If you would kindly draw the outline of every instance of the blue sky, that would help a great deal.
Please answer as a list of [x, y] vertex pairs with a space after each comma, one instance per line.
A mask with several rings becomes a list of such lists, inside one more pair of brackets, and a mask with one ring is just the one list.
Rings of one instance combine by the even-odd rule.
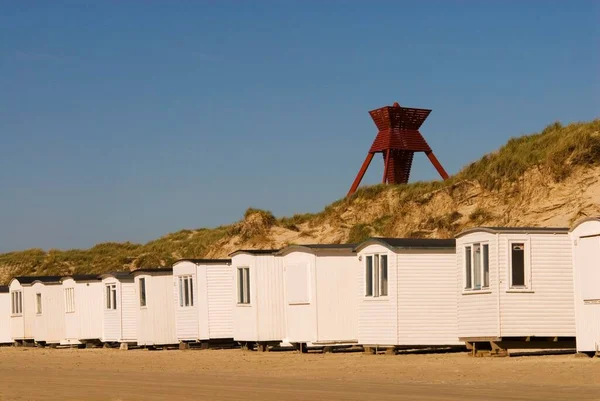
[[[345, 195], [377, 131], [367, 111], [398, 101], [402, 105], [434, 109], [421, 131], [450, 174], [505, 143], [511, 137], [537, 131], [557, 119], [565, 123], [600, 117], [600, 3], [594, 1], [562, 2], [473, 1], [403, 2], [300, 1], [246, 2], [158, 2], [26, 2], [0, 2], [0, 252], [30, 248], [80, 248], [106, 241], [143, 242], [183, 228], [210, 227], [238, 220], [249, 205], [270, 210], [278, 216], [317, 211]], [[423, 154], [416, 157], [411, 180], [437, 179], [437, 174]], [[383, 167], [378, 157], [363, 182], [378, 183]]]

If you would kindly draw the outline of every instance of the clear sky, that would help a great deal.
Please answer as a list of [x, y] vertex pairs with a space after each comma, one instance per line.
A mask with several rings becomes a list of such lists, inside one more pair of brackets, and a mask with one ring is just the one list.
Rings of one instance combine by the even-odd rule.
[[[238, 220], [249, 205], [270, 210], [277, 216], [316, 211], [345, 195], [377, 131], [367, 111], [398, 101], [402, 105], [434, 109], [421, 131], [450, 174], [506, 142], [510, 137], [538, 131], [557, 119], [564, 123], [600, 117], [600, 2], [444, 1], [362, 1], [232, 2], [153, 1], [0, 2], [0, 252], [34, 247], [63, 249], [89, 246], [106, 240], [143, 242], [183, 228], [210, 227]], [[436, 179], [438, 174], [423, 155], [416, 155], [412, 180]], [[378, 156], [363, 182], [378, 183], [384, 166]]]

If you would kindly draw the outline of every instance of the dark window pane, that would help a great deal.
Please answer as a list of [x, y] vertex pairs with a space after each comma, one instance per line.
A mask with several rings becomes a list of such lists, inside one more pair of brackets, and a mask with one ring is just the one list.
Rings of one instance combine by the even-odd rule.
[[365, 282], [366, 280], [366, 293], [365, 291], [366, 296], [372, 296], [373, 294], [373, 257], [371, 256], [367, 256], [366, 259]]
[[484, 243], [483, 248], [483, 273], [484, 277], [483, 286], [485, 287], [489, 287], [489, 245]]
[[380, 258], [380, 279], [381, 283], [380, 292], [380, 296], [387, 296], [388, 294], [388, 272], [387, 255], [381, 255]]
[[472, 275], [471, 262], [471, 247], [466, 247], [465, 250], [465, 274], [466, 272], [465, 281], [465, 288], [468, 289], [472, 288]]
[[525, 274], [524, 251], [524, 243], [514, 243], [511, 245], [512, 277], [512, 281], [511, 285], [516, 287], [519, 286], [525, 286]]

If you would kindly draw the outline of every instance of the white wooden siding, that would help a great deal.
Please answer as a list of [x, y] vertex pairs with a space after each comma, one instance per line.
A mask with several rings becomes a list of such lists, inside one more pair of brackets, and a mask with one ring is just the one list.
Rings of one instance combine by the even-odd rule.
[[600, 220], [590, 220], [580, 224], [571, 232], [571, 242], [573, 246], [574, 277], [576, 325], [577, 351], [582, 352], [600, 352], [600, 295], [595, 294], [596, 289], [600, 287]]
[[[498, 280], [499, 275], [498, 264], [498, 250], [497, 246], [498, 238], [495, 234], [484, 232], [476, 232], [459, 237], [456, 241], [456, 292], [458, 296], [458, 337], [496, 337], [500, 335], [499, 324], [499, 303]], [[490, 286], [488, 290], [481, 290], [465, 291], [465, 246], [474, 243], [487, 243], [489, 247], [489, 268]]]
[[[357, 293], [359, 306], [358, 309], [358, 343], [365, 345], [395, 345], [398, 340], [398, 313], [397, 308], [398, 304], [397, 297], [397, 259], [396, 254], [385, 247], [377, 244], [373, 244], [365, 247], [359, 253], [361, 260], [358, 270], [358, 284]], [[365, 277], [365, 256], [372, 253], [384, 254], [388, 255], [388, 296], [374, 298], [365, 296], [365, 290], [366, 286]]]
[[317, 306], [317, 325], [316, 342], [333, 343], [337, 342], [342, 343], [358, 341], [358, 299], [356, 295], [358, 290], [358, 282], [357, 278], [361, 265], [356, 254], [350, 251], [341, 254], [337, 253], [317, 252], [316, 263], [316, 290], [315, 299]]
[[[232, 258], [232, 276], [234, 311], [234, 340], [239, 341], [247, 341], [251, 342], [262, 341], [282, 341], [286, 336], [285, 327], [284, 288], [283, 268], [281, 258], [273, 255], [262, 255], [238, 254]], [[249, 267], [250, 279], [250, 304], [237, 304], [237, 267]]]
[[[314, 254], [304, 251], [295, 251], [289, 253], [284, 256], [282, 261], [285, 273], [285, 291], [286, 341], [295, 343], [306, 342], [313, 342], [317, 341], [317, 337], [316, 296], [311, 294], [316, 286], [315, 273], [315, 258]], [[294, 300], [290, 299], [290, 289], [294, 289], [297, 284], [294, 276], [289, 272], [297, 269], [305, 269], [307, 275], [306, 282], [303, 286], [309, 293], [309, 297], [305, 302], [299, 303]]]
[[63, 340], [63, 344], [78, 344], [80, 336], [80, 328], [79, 315], [77, 307], [77, 297], [76, 282], [71, 278], [63, 279], [62, 286], [63, 297], [66, 297], [66, 291], [71, 290], [75, 299], [74, 302], [75, 310], [72, 312], [66, 312], [66, 298], [65, 301], [65, 310], [63, 310], [65, 323], [65, 337]]
[[[174, 344], [178, 342], [176, 334], [175, 311], [173, 292], [174, 283], [172, 274], [168, 272], [156, 272], [158, 273], [136, 274], [135, 279], [137, 327], [137, 345], [147, 345], [145, 346]], [[141, 307], [140, 303], [139, 284], [141, 278], [145, 279], [146, 293], [146, 305]]]
[[131, 281], [121, 283], [122, 325], [122, 333], [121, 342], [137, 341], [137, 326], [136, 307], [139, 305], [135, 288], [135, 283]]
[[458, 337], [455, 250], [415, 250], [413, 251], [402, 251], [397, 254], [398, 318], [398, 338], [397, 345], [455, 345], [460, 344]]
[[9, 291], [22, 291], [22, 313], [19, 315], [11, 315], [10, 323], [11, 331], [11, 338], [14, 340], [33, 340], [34, 336], [35, 319], [34, 302], [34, 295], [32, 287], [29, 285], [22, 286], [17, 280], [11, 280], [9, 287]]
[[103, 302], [103, 293], [104, 287], [101, 281], [92, 281], [88, 282], [77, 282], [75, 288], [75, 314], [77, 317], [80, 340], [98, 340], [102, 338], [102, 320], [104, 303]]
[[[232, 257], [232, 280], [233, 292], [232, 301], [234, 309], [234, 339], [237, 341], [258, 341], [258, 313], [256, 280], [257, 280], [255, 257], [249, 254], [238, 254]], [[240, 304], [237, 302], [238, 292], [237, 267], [248, 267], [250, 279], [250, 304]]]
[[11, 331], [11, 307], [10, 292], [6, 293], [0, 293], [0, 344], [10, 343], [12, 342]]
[[231, 301], [234, 295], [232, 281], [231, 266], [225, 265], [211, 265], [206, 265], [206, 297], [208, 301], [208, 318], [209, 338], [214, 339], [229, 339], [233, 338], [233, 305]]
[[[121, 311], [122, 307], [120, 282], [114, 278], [110, 277], [102, 280], [103, 286], [102, 285], [103, 313], [103, 331], [102, 342], [116, 342], [121, 341]], [[106, 286], [110, 284], [116, 284], [117, 292], [117, 309], [107, 309], [106, 306], [107, 303], [106, 298]]]
[[[498, 255], [500, 270], [500, 310], [501, 322], [500, 333], [501, 337], [526, 336], [575, 336], [575, 320], [572, 257], [570, 242], [568, 234], [557, 234], [537, 233], [525, 235], [521, 234], [507, 234], [501, 233], [499, 237], [499, 250]], [[511, 240], [529, 241], [530, 250], [531, 286], [528, 292], [512, 292], [509, 288], [509, 245]]]
[[[200, 309], [202, 306], [198, 294], [202, 292], [203, 288], [198, 281], [198, 265], [189, 261], [182, 261], [177, 263], [173, 267], [173, 301], [175, 310], [176, 330], [176, 336], [179, 341], [195, 341], [201, 339], [200, 330], [201, 323], [199, 322], [200, 316]], [[191, 276], [194, 287], [194, 306], [181, 307], [179, 300], [179, 278], [182, 276]]]

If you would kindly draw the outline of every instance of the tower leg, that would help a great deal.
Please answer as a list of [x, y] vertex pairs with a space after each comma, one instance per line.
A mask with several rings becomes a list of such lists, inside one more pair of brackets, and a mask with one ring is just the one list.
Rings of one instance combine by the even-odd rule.
[[440, 163], [431, 150], [430, 152], [426, 152], [426, 154], [429, 159], [432, 163], [440, 175], [444, 180], [448, 180], [449, 176]]
[[357, 189], [374, 155], [373, 153], [369, 153], [366, 158], [349, 191], [347, 195], [348, 196], [349, 196], [356, 192]]
[[385, 151], [384, 158], [384, 170], [383, 174], [382, 183], [385, 184], [388, 182], [388, 175], [389, 167], [391, 163], [391, 158], [390, 156], [391, 150], [389, 149]]

